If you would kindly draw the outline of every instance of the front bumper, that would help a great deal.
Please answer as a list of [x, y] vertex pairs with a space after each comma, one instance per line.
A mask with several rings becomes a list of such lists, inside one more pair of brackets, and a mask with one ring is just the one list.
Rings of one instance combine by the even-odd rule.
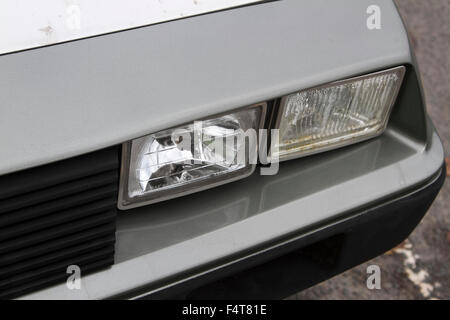
[[[254, 175], [246, 180], [189, 196], [189, 202], [185, 197], [167, 202], [137, 209], [119, 216], [116, 251], [116, 264], [109, 269], [83, 277], [81, 290], [68, 290], [64, 284], [21, 297], [25, 299], [71, 299], [200, 297], [267, 298], [282, 297], [319, 282], [386, 251], [404, 239], [417, 225], [441, 187], [445, 173], [442, 167], [444, 157], [441, 142], [431, 123], [428, 121], [429, 141], [425, 147], [414, 149], [414, 144], [405, 140], [392, 128], [379, 138], [339, 150], [281, 164], [279, 175], [270, 177]], [[291, 275], [298, 271], [297, 278], [288, 276], [280, 278], [280, 269]]]
[[205, 299], [282, 299], [330, 278], [351, 268], [382, 254], [402, 241], [412, 232], [424, 216], [443, 185], [446, 175], [446, 165], [443, 166], [430, 181], [407, 194], [357, 212], [340, 221], [330, 224], [285, 243], [254, 255], [248, 258], [198, 278], [143, 297], [147, 299], [175, 298]]

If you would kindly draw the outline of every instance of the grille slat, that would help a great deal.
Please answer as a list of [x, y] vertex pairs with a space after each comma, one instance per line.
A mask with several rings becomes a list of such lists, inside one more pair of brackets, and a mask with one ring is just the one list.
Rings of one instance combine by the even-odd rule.
[[9, 212], [41, 203], [61, 198], [81, 192], [89, 189], [93, 189], [117, 181], [118, 175], [118, 171], [109, 171], [88, 178], [76, 180], [65, 184], [52, 187], [27, 194], [26, 199], [22, 196], [10, 198], [0, 202], [0, 213]]
[[0, 265], [1, 267], [37, 257], [50, 253], [64, 250], [79, 243], [86, 243], [89, 241], [93, 241], [98, 237], [105, 237], [103, 236], [114, 234], [115, 230], [115, 224], [109, 223], [110, 224], [103, 225], [81, 232], [66, 236], [64, 238], [57, 241], [46, 242], [39, 245], [25, 248], [12, 252], [7, 255], [0, 255]]
[[[0, 290], [0, 299], [8, 299], [16, 297], [56, 284], [66, 281], [68, 275], [64, 272], [56, 272], [52, 275], [47, 277], [40, 278], [40, 279], [23, 284], [19, 285], [16, 285], [12, 288], [4, 290]], [[82, 265], [78, 264], [82, 269], [84, 274], [100, 270], [112, 265], [115, 262], [111, 252], [109, 256], [105, 258], [89, 264]]]
[[65, 211], [59, 212], [19, 223], [8, 227], [0, 228], [0, 241], [10, 239], [13, 237], [17, 237], [32, 232], [37, 231], [55, 226], [88, 216], [109, 210], [113, 210], [115, 206], [115, 199], [109, 198], [70, 209]]
[[31, 270], [43, 267], [52, 263], [69, 259], [94, 250], [102, 248], [106, 246], [110, 246], [114, 245], [115, 239], [112, 235], [107, 237], [99, 238], [92, 241], [75, 246], [67, 248], [63, 251], [52, 252], [49, 254], [32, 259], [27, 260], [26, 262], [15, 264], [0, 268], [0, 280], [11, 277], [17, 274]]
[[96, 215], [70, 223], [36, 232], [23, 236], [18, 237], [11, 240], [5, 241], [0, 243], [0, 255], [23, 248], [23, 247], [32, 246], [47, 241], [52, 241], [65, 235], [69, 235], [86, 229], [93, 225], [98, 225], [106, 223], [115, 217], [116, 213], [117, 212], [111, 211]]
[[0, 281], [0, 292], [7, 289], [47, 276], [52, 276], [52, 274], [61, 273], [67, 275], [66, 271], [68, 266], [76, 264], [76, 265], [81, 266], [87, 264], [106, 258], [111, 255], [114, 251], [114, 246], [109, 246], [92, 252], [84, 254], [54, 263], [48, 266], [17, 274], [17, 275], [10, 277]]
[[102, 187], [69, 196], [52, 201], [26, 208], [24, 208], [18, 211], [0, 215], [0, 228], [27, 220], [42, 216], [59, 211], [65, 210], [92, 202], [101, 200], [107, 197], [111, 198], [117, 194], [117, 185], [108, 185], [103, 187]]
[[83, 275], [88, 272], [109, 266], [114, 262], [115, 228], [120, 147], [113, 147], [107, 149], [51, 164], [6, 175], [0, 177], [0, 298], [11, 298], [65, 280], [70, 276], [65, 272], [68, 266], [74, 264], [80, 266]]
[[[119, 147], [113, 147], [77, 157], [35, 168], [17, 172], [5, 176], [0, 179], [0, 200], [19, 195], [23, 195], [31, 191], [37, 191], [50, 186], [54, 186], [65, 182], [74, 180], [110, 170], [116, 170], [119, 166]], [[14, 180], [12, 184], [11, 178]]]

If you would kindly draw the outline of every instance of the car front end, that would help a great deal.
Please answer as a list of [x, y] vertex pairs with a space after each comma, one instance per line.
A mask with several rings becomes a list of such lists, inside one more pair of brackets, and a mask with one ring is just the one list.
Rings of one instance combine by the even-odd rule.
[[[393, 0], [379, 0], [378, 5], [382, 13], [381, 28], [369, 28], [367, 9], [373, 4], [367, 0], [311, 1], [284, 0], [263, 2], [76, 40], [5, 53], [0, 56], [0, 297], [28, 299], [159, 299], [163, 298], [218, 299], [274, 299], [283, 298], [316, 284], [383, 253], [402, 242], [417, 226], [440, 190], [446, 175], [443, 147], [435, 128], [427, 114], [418, 67], [404, 26]], [[279, 122], [287, 98], [296, 93], [357, 82], [386, 73], [396, 73], [396, 85], [376, 133], [311, 152], [299, 152], [281, 159], [275, 175], [260, 174], [271, 165], [259, 162], [238, 176], [228, 174], [211, 181], [190, 182], [175, 192], [167, 185], [158, 192], [131, 199], [130, 189], [134, 155], [132, 145], [145, 137], [159, 142], [157, 133], [182, 127], [197, 120], [220, 119], [224, 115], [261, 108], [253, 125], [257, 129], [283, 129]], [[67, 284], [67, 268], [74, 265], [81, 268], [82, 285], [74, 290]]]

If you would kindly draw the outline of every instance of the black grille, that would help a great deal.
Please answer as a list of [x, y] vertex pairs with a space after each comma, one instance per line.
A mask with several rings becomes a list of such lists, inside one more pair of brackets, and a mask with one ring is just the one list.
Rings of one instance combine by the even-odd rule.
[[74, 158], [6, 175], [0, 177], [0, 299], [13, 298], [65, 280], [69, 276], [66, 272], [68, 265], [80, 265], [82, 275], [109, 266], [113, 264], [114, 254], [119, 166], [119, 147], [113, 147]]

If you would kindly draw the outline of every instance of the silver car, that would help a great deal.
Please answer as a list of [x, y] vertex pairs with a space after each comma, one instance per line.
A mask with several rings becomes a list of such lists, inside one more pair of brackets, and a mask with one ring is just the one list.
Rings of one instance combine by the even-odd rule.
[[382, 254], [405, 239], [420, 222], [442, 186], [446, 175], [442, 143], [426, 111], [420, 78], [405, 28], [392, 0], [371, 0], [195, 1], [181, 0], [165, 2], [137, 0], [129, 3], [80, 0], [59, 2], [42, 0], [39, 5], [17, 6], [15, 1], [4, 0], [0, 5], [0, 299], [157, 299], [176, 298], [199, 299], [282, 299]]

